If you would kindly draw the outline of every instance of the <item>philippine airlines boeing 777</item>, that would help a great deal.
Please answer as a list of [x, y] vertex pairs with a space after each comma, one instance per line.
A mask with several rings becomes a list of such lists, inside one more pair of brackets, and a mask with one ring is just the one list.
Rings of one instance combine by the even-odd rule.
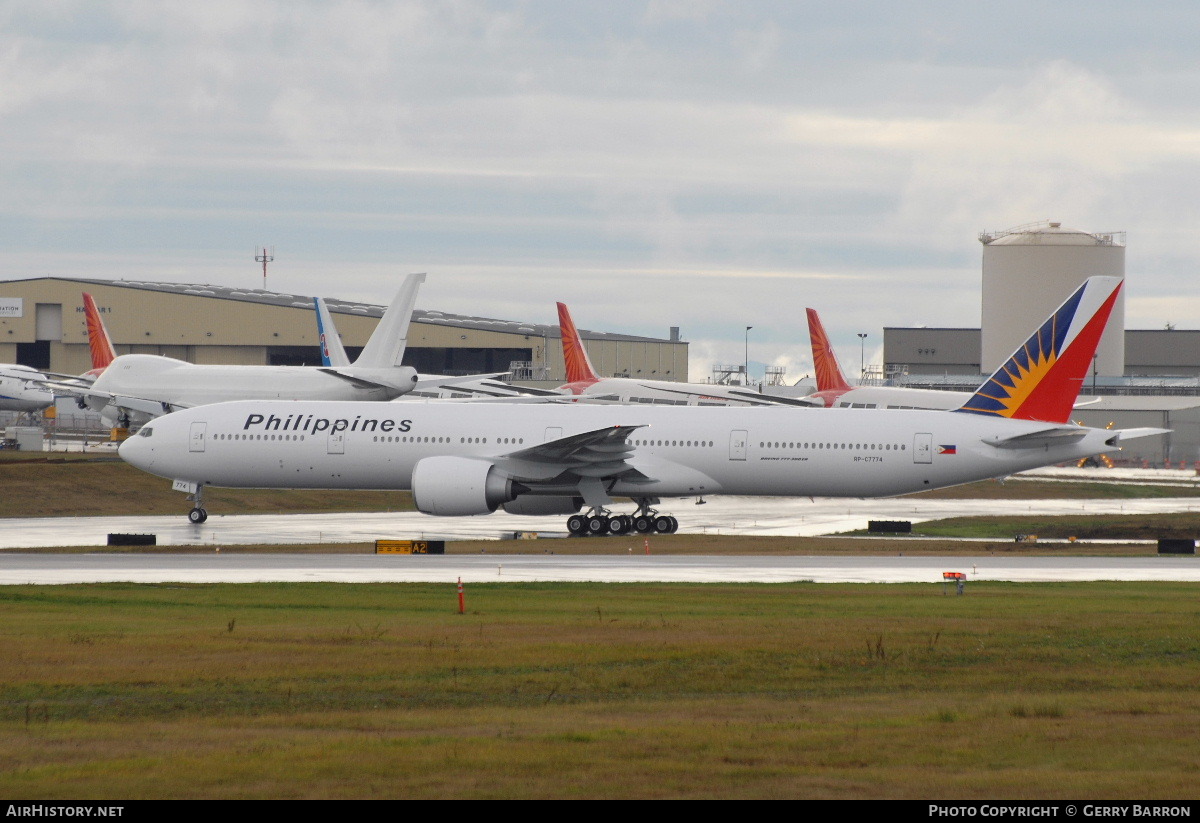
[[[713, 495], [891, 496], [989, 478], [1111, 450], [1124, 438], [1163, 432], [1159, 429], [1108, 431], [1068, 424], [1068, 415], [1121, 284], [1118, 278], [1093, 278], [1080, 288], [966, 404], [956, 411], [858, 410], [799, 414], [790, 409], [727, 407], [696, 408], [616, 405], [384, 404], [256, 401], [218, 404], [174, 413], [153, 422], [121, 446], [120, 455], [137, 468], [175, 480], [175, 489], [193, 494], [192, 522], [204, 521], [203, 487], [411, 489], [419, 511], [442, 516], [487, 514], [502, 506], [511, 513], [568, 514], [588, 506], [587, 516], [576, 514], [567, 521], [572, 533], [672, 532], [678, 521], [653, 509], [661, 498]], [[636, 514], [614, 516], [609, 509], [616, 497], [633, 498]]]
[[89, 408], [105, 411], [127, 421], [131, 413], [154, 417], [174, 410], [235, 399], [328, 400], [389, 400], [412, 390], [420, 378], [412, 367], [400, 365], [405, 350], [407, 333], [418, 288], [424, 280], [423, 273], [408, 276], [353, 366], [261, 366], [199, 365], [156, 355], [135, 354], [118, 356], [90, 387], [73, 390], [68, 385], [61, 388], [80, 397]]

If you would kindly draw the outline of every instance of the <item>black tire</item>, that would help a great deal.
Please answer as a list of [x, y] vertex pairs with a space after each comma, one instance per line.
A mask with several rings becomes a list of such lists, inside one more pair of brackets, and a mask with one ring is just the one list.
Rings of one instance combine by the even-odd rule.
[[589, 535], [600, 536], [607, 534], [610, 526], [610, 518], [601, 515], [592, 516], [587, 519], [587, 531]]
[[587, 532], [587, 520], [584, 516], [576, 514], [568, 518], [567, 523], [567, 527], [570, 534], [574, 536], [586, 536]]
[[[654, 531], [659, 534], [669, 534], [673, 532], [672, 523], [673, 518], [666, 516], [659, 516], [654, 519]], [[677, 528], [677, 521], [674, 527]]]
[[673, 516], [668, 516], [668, 520], [669, 520], [671, 524], [670, 533], [673, 534], [678, 531], [679, 525], [677, 518]]
[[609, 522], [609, 529], [608, 533], [612, 535], [621, 535], [627, 533], [630, 529], [631, 525], [627, 516], [622, 515], [620, 516], [612, 517]]
[[201, 508], [194, 508], [189, 512], [188, 517], [189, 521], [194, 524], [203, 524], [207, 519], [207, 512]]
[[647, 515], [641, 515], [633, 518], [633, 529], [640, 534], [648, 534], [655, 532], [655, 517]]

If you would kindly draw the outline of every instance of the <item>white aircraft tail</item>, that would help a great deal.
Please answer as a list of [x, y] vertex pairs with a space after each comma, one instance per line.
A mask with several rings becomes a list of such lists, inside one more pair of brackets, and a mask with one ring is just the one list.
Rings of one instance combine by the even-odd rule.
[[322, 298], [314, 297], [314, 305], [316, 309], [322, 365], [339, 367], [351, 365], [347, 355], [328, 309]]
[[408, 331], [418, 290], [425, 279], [425, 273], [409, 274], [362, 351], [353, 366], [363, 368], [391, 368], [400, 366], [405, 352]]

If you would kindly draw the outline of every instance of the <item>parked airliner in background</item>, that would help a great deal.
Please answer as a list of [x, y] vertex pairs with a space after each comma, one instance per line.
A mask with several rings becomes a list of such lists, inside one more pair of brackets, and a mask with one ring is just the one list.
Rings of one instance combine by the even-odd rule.
[[558, 391], [593, 401], [646, 404], [714, 406], [732, 405], [769, 406], [806, 406], [821, 405], [805, 399], [763, 394], [747, 387], [716, 384], [696, 384], [670, 381], [598, 376], [589, 358], [582, 338], [565, 303], [557, 303], [567, 381]]
[[[1118, 448], [1122, 439], [1160, 433], [1163, 429], [1101, 430], [1067, 424], [1068, 416], [1122, 282], [1117, 278], [1096, 277], [1083, 285], [969, 401], [955, 411], [847, 410], [836, 413], [798, 413], [792, 409], [702, 408], [615, 405], [385, 404], [256, 401], [219, 404], [175, 413], [154, 422], [121, 446], [120, 455], [137, 468], [174, 480], [174, 488], [192, 494], [192, 521], [204, 522], [203, 487], [409, 489], [420, 512], [445, 516], [487, 514], [502, 506], [509, 512], [525, 514], [575, 514], [567, 521], [571, 533], [674, 532], [678, 521], [653, 509], [662, 498], [720, 494], [791, 496], [891, 496], [969, 482], [1079, 458]], [[614, 515], [609, 508], [617, 497], [633, 498], [635, 514]]]
[[899, 387], [853, 386], [847, 380], [817, 313], [813, 308], [806, 308], [817, 387], [817, 391], [805, 398], [814, 405], [829, 408], [933, 409], [948, 410], [960, 407], [971, 397], [971, 392], [946, 391]]
[[53, 405], [56, 397], [49, 385], [60, 380], [72, 381], [76, 386], [92, 382], [116, 356], [92, 295], [84, 291], [82, 295], [89, 338], [89, 346], [93, 368], [78, 377], [43, 372], [31, 367], [14, 364], [0, 365], [0, 410], [26, 412], [40, 411]]
[[0, 411], [35, 412], [54, 405], [54, 394], [44, 387], [43, 383], [49, 378], [43, 373], [30, 367], [18, 364], [0, 364]]
[[413, 367], [401, 366], [411, 315], [423, 273], [408, 276], [354, 364], [337, 366], [267, 366], [199, 365], [156, 355], [133, 354], [118, 356], [91, 386], [80, 388], [65, 384], [55, 388], [80, 398], [86, 406], [116, 419], [121, 425], [128, 425], [132, 414], [153, 417], [178, 409], [235, 399], [328, 400], [388, 400], [413, 390], [419, 379]]
[[[493, 373], [462, 376], [421, 374], [414, 389], [396, 400], [412, 400], [432, 398], [452, 398], [469, 399], [481, 397], [520, 397], [530, 393], [502, 382], [498, 379], [507, 373]], [[344, 366], [350, 363], [330, 312], [322, 298], [314, 297], [323, 366]]]

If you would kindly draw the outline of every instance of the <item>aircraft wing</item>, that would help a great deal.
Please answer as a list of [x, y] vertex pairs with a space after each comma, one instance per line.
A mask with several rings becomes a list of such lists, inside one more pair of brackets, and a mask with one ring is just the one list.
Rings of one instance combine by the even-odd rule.
[[511, 398], [523, 397], [552, 398], [565, 397], [561, 392], [544, 389], [518, 386], [490, 380], [482, 380], [475, 385], [469, 384], [456, 384], [445, 386], [455, 391], [483, 395], [484, 397]]
[[635, 449], [627, 439], [641, 425], [627, 426], [617, 425], [553, 440], [505, 454], [494, 460], [495, 464], [514, 475], [518, 480], [537, 481], [549, 480], [565, 474], [580, 479], [604, 480], [641, 473], [628, 462]]
[[[472, 391], [468, 384], [477, 383], [481, 386], [487, 386], [489, 381], [495, 381], [510, 374], [509, 372], [498, 373], [480, 374], [456, 376], [438, 375], [427, 375], [419, 378], [413, 390], [446, 389], [451, 389], [463, 391]], [[512, 388], [500, 383], [492, 382], [489, 388]]]
[[106, 406], [110, 406], [155, 417], [186, 408], [191, 408], [191, 404], [170, 403], [150, 399], [112, 393], [95, 389], [88, 383], [56, 381], [41, 381], [41, 385], [57, 395], [80, 398], [91, 409], [98, 410]]
[[749, 404], [766, 406], [779, 405], [805, 407], [822, 407], [821, 403], [812, 401], [805, 398], [795, 398], [764, 394], [748, 390], [714, 385], [712, 391], [704, 391], [680, 389], [669, 389], [659, 384], [653, 387], [643, 386], [649, 390], [669, 392], [689, 397], [702, 398], [710, 398], [716, 400], [744, 402]]

